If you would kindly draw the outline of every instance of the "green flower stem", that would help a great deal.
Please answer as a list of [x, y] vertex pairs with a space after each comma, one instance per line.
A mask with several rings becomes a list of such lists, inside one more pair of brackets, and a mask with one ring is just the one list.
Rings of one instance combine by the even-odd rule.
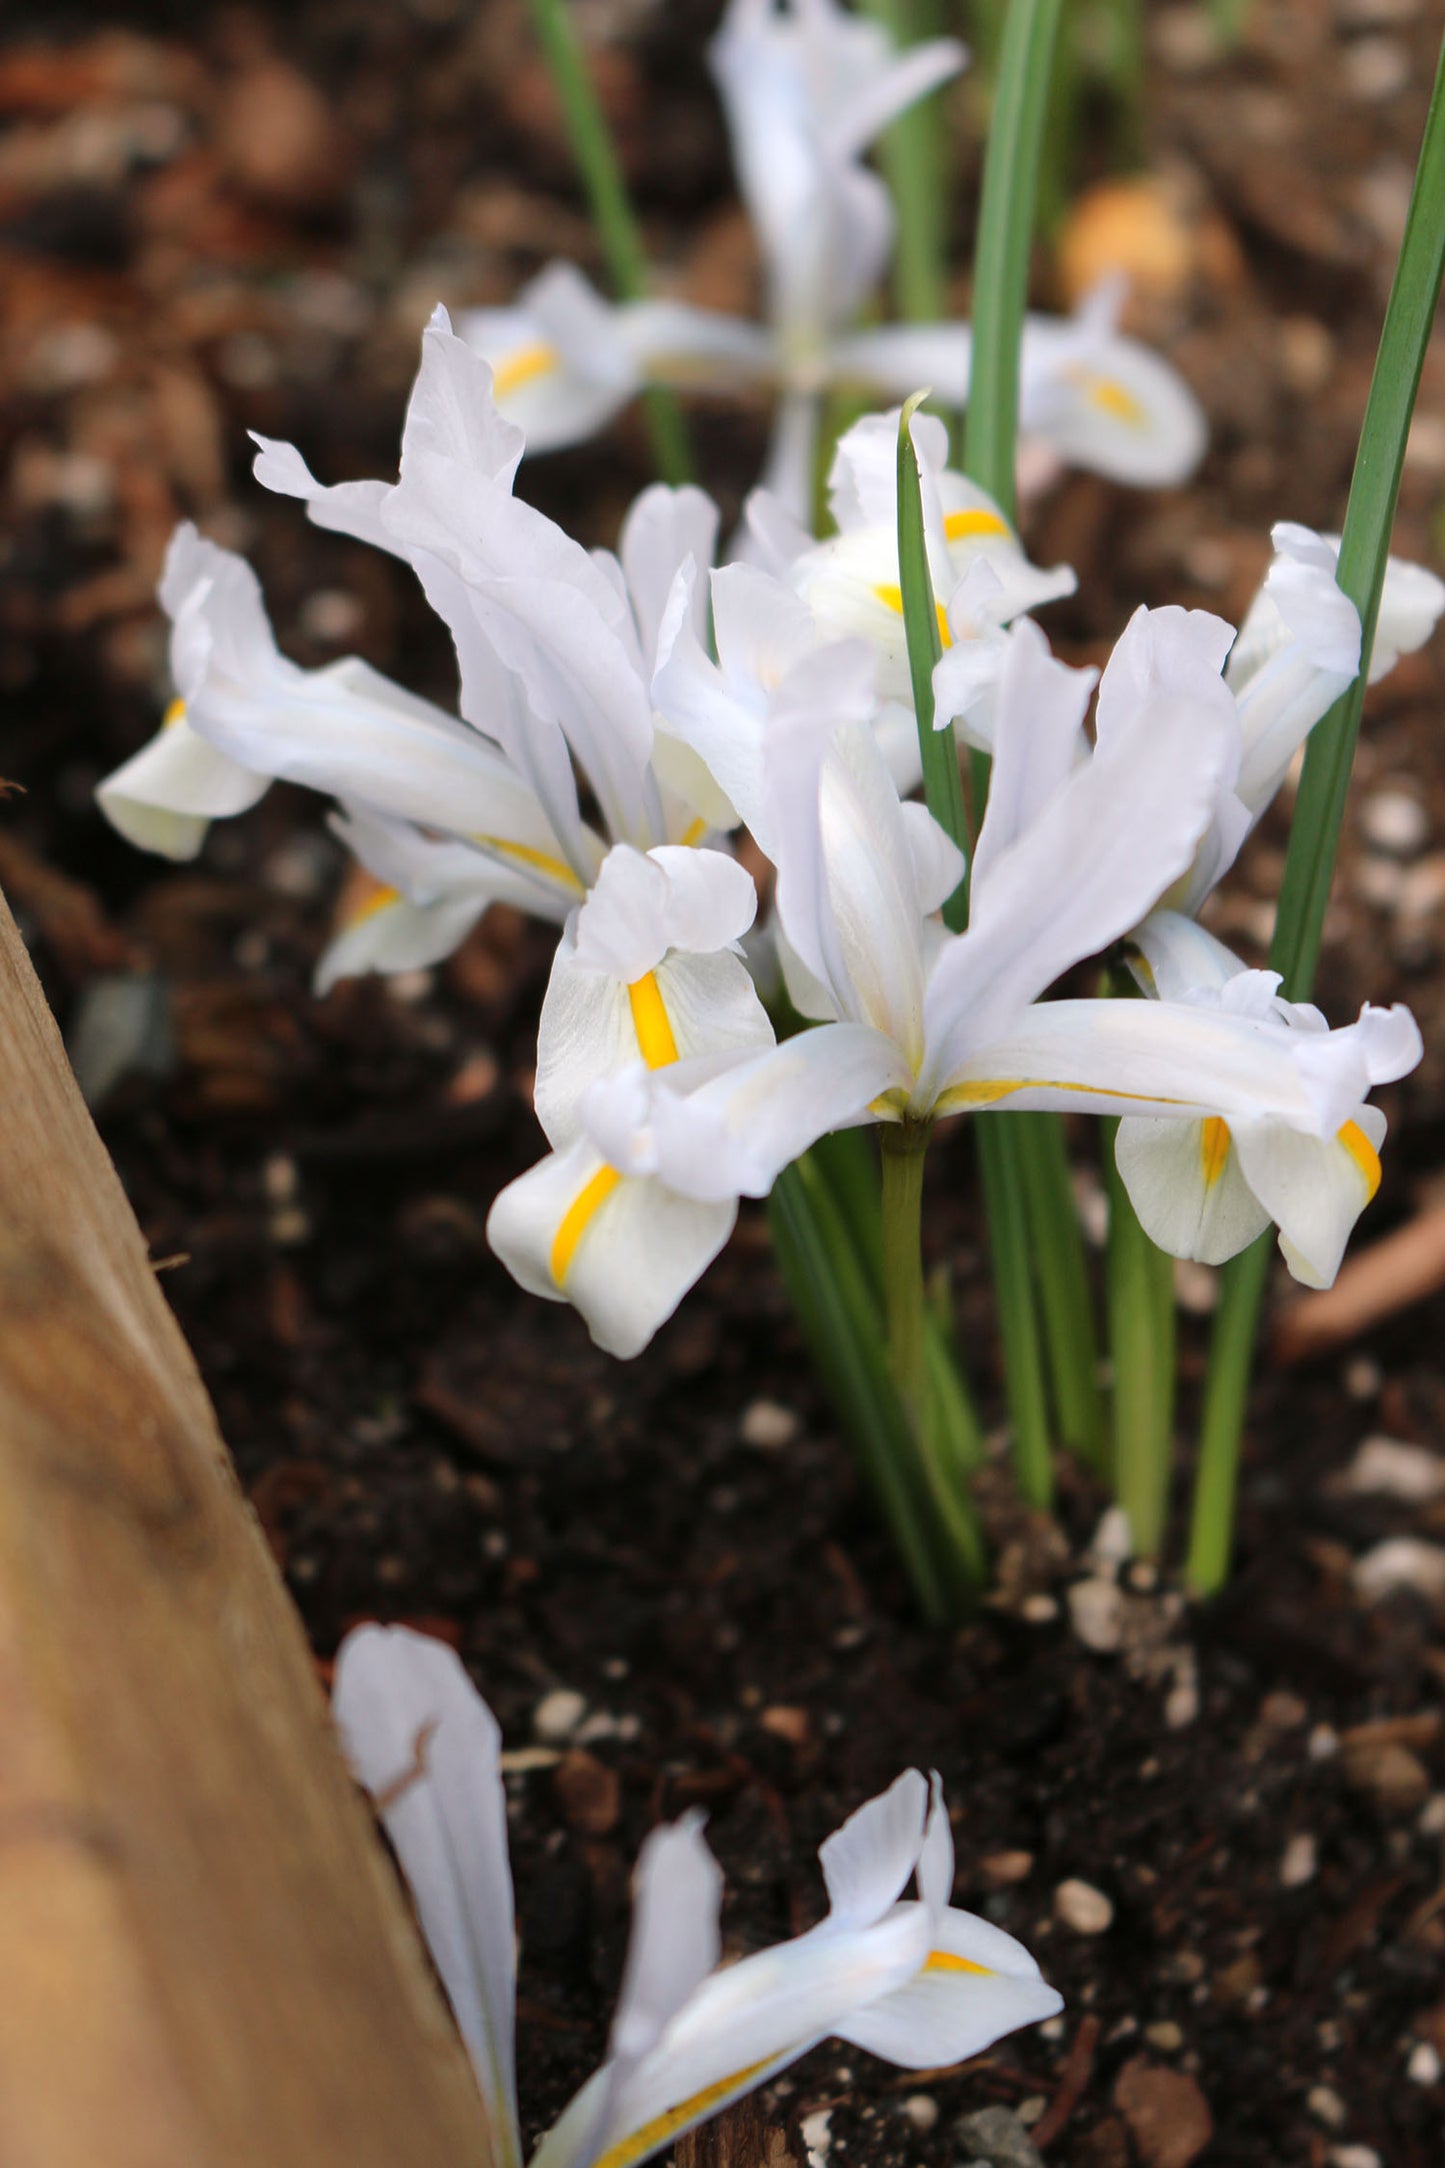
[[[946, 260], [943, 212], [949, 193], [951, 143], [944, 124], [940, 91], [915, 102], [889, 126], [880, 143], [880, 157], [898, 215], [893, 283], [897, 315], [908, 321], [936, 321], [948, 315]], [[865, 8], [903, 49], [937, 33], [939, 11], [924, 0], [865, 0]]]
[[921, 1430], [928, 1400], [925, 1342], [925, 1298], [921, 1243], [921, 1218], [924, 1161], [931, 1124], [890, 1123], [880, 1129], [884, 1290], [889, 1355], [896, 1387], [916, 1426]]
[[[1288, 999], [1310, 999], [1360, 720], [1410, 422], [1445, 271], [1445, 48], [1442, 44], [1402, 245], [1387, 309], [1359, 443], [1341, 541], [1337, 582], [1359, 609], [1362, 629], [1361, 673], [1309, 739], [1295, 810], [1270, 959]], [[1265, 1235], [1226, 1269], [1205, 1386], [1200, 1455], [1187, 1568], [1189, 1583], [1199, 1594], [1217, 1591], [1228, 1573], [1237, 1469], [1254, 1345], [1268, 1272], [1271, 1237]]]
[[1272, 1260], [1273, 1238], [1267, 1233], [1234, 1259], [1223, 1272], [1210, 1349], [1192, 1504], [1187, 1581], [1196, 1594], [1213, 1594], [1225, 1584], [1231, 1561], [1240, 1450], [1259, 1319]]
[[[978, 1143], [994, 1262], [1006, 1383], [1021, 1483], [1031, 1502], [1044, 1503], [1052, 1494], [1050, 1443], [1027, 1253], [1021, 1179], [1000, 1117], [991, 1117]], [[952, 722], [936, 730], [932, 678], [941, 650], [939, 621], [923, 523], [920, 474], [909, 425], [920, 401], [917, 395], [904, 404], [900, 421], [897, 480], [900, 587], [927, 805], [938, 822], [965, 852], [971, 841], [965, 808], [957, 744]], [[967, 922], [968, 893], [965, 879], [943, 906], [944, 924], [959, 932]]]
[[[859, 1128], [827, 1134], [810, 1149], [807, 1160], [830, 1189], [879, 1305], [884, 1305], [886, 1284], [878, 1160], [873, 1147], [873, 1132]], [[986, 1452], [983, 1431], [952, 1340], [946, 1302], [941, 1309], [930, 1294], [925, 1303], [924, 1334], [931, 1434], [940, 1458], [953, 1470], [954, 1487], [966, 1491], [967, 1479], [984, 1463]]]
[[[1040, 1478], [1049, 1443], [1040, 1359], [1046, 1353], [1064, 1438], [1095, 1463], [1104, 1455], [1104, 1427], [1091, 1296], [1061, 1125], [1052, 1115], [1014, 1116], [991, 1114], [980, 1133], [980, 1153], [1000, 1301], [1005, 1363], [1017, 1453], [1036, 1497], [1052, 1488]], [[1012, 0], [1004, 18], [980, 213], [973, 315], [972, 376], [965, 434], [965, 469], [1013, 517], [1019, 364], [1037, 186], [1062, 0]], [[980, 820], [987, 793], [988, 761], [977, 753], [970, 762], [975, 815]], [[1029, 1253], [1038, 1271], [1037, 1297]]]
[[1057, 1115], [1032, 1112], [1003, 1116], [1017, 1142], [1026, 1216], [1040, 1298], [1041, 1324], [1055, 1400], [1060, 1439], [1101, 1476], [1107, 1475], [1109, 1457], [1105, 1398], [1100, 1384], [1097, 1342], [1082, 1229], [1073, 1194], [1064, 1127]]
[[[900, 590], [927, 808], [964, 853], [970, 844], [956, 737], [951, 720], [936, 730], [933, 674], [941, 655], [940, 623], [923, 519], [920, 470], [911, 435], [911, 420], [926, 393], [918, 393], [904, 403], [900, 418], [897, 466], [897, 514]], [[943, 919], [952, 931], [960, 930], [967, 920], [967, 891], [962, 882], [943, 906]]]
[[981, 197], [974, 286], [970, 391], [965, 434], [965, 470], [1013, 516], [1020, 351], [1045, 115], [1062, 0], [1011, 0], [1005, 18]]
[[1028, 1504], [1043, 1511], [1052, 1504], [1054, 1481], [1051, 1438], [1044, 1384], [1043, 1357], [1030, 1268], [1028, 1227], [1020, 1158], [1007, 1125], [1013, 1117], [989, 1111], [976, 1119], [978, 1158], [992, 1254], [1005, 1384], [1011, 1422], [1013, 1459], [1020, 1492]]
[[[896, 1390], [884, 1347], [878, 1310], [844, 1222], [824, 1180], [806, 1158], [785, 1171], [774, 1186], [768, 1209], [777, 1257], [805, 1335], [860, 1464], [878, 1498], [922, 1612], [929, 1623], [940, 1624], [957, 1610], [967, 1593], [963, 1563], [940, 1563], [936, 1513], [929, 1510], [928, 1486], [914, 1429]], [[983, 1548], [975, 1526], [976, 1551], [981, 1563]]]
[[1117, 1121], [1108, 1123], [1105, 1150], [1109, 1205], [1107, 1268], [1108, 1305], [1114, 1368], [1113, 1395], [1114, 1471], [1116, 1496], [1127, 1514], [1135, 1553], [1157, 1558], [1165, 1535], [1171, 1478], [1176, 1349], [1172, 1260], [1155, 1246], [1141, 1227], [1115, 1163], [1114, 1143]]
[[[629, 198], [616, 151], [585, 60], [568, 0], [530, 0], [534, 23], [556, 87], [572, 149], [617, 296], [622, 300], [644, 299], [648, 289], [648, 266], [639, 225]], [[685, 424], [674, 398], [662, 387], [649, 387], [643, 398], [658, 471], [674, 487], [691, 480], [692, 464]]]

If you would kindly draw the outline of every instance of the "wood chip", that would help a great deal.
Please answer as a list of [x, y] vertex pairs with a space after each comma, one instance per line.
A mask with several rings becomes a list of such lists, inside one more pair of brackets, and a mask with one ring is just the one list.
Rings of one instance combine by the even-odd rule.
[[1281, 1316], [1274, 1335], [1273, 1352], [1277, 1360], [1288, 1365], [1314, 1359], [1359, 1337], [1378, 1323], [1445, 1286], [1445, 1205], [1436, 1205], [1417, 1215], [1411, 1222], [1345, 1262], [1332, 1289], [1307, 1296], [1291, 1304]]
[[1143, 2057], [1134, 2057], [1124, 2066], [1114, 2087], [1113, 2101], [1127, 2122], [1145, 2168], [1189, 2168], [1213, 2137], [1213, 2116], [1197, 2081], [1187, 2073], [1154, 2065]]

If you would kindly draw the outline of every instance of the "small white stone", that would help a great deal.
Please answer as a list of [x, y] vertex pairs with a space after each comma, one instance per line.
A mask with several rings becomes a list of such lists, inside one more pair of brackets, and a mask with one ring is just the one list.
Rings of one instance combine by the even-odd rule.
[[1445, 854], [1435, 852], [1404, 871], [1398, 895], [1398, 909], [1402, 919], [1419, 923], [1432, 919], [1445, 904]]
[[1092, 1936], [1106, 1932], [1112, 1924], [1114, 1913], [1112, 1901], [1105, 1893], [1082, 1879], [1071, 1878], [1058, 1885], [1054, 1892], [1053, 1907], [1055, 1917], [1078, 1935]]
[[1407, 1503], [1425, 1503], [1445, 1490], [1445, 1458], [1421, 1446], [1377, 1434], [1364, 1439], [1340, 1479], [1341, 1488], [1355, 1494], [1387, 1496]]
[[740, 1432], [743, 1443], [758, 1450], [775, 1451], [787, 1447], [798, 1435], [801, 1424], [795, 1412], [772, 1400], [758, 1399], [748, 1406], [742, 1417]]
[[1385, 36], [1369, 36], [1346, 48], [1342, 58], [1343, 71], [1350, 93], [1361, 102], [1383, 102], [1396, 96], [1410, 82], [1411, 60], [1407, 47], [1396, 39]]
[[584, 1718], [587, 1706], [585, 1697], [575, 1689], [557, 1688], [547, 1694], [533, 1712], [533, 1730], [538, 1739], [550, 1744], [558, 1744], [570, 1739]]
[[933, 2096], [923, 2093], [908, 2095], [902, 2103], [903, 2112], [914, 2128], [921, 2132], [927, 2132], [934, 2128], [939, 2118], [939, 2104]]
[[1339, 1736], [1332, 1726], [1322, 1723], [1313, 1727], [1308, 1737], [1306, 1751], [1310, 1761], [1319, 1762], [1330, 1759], [1339, 1752]]
[[1123, 1636], [1124, 1596], [1114, 1581], [1092, 1578], [1074, 1584], [1066, 1591], [1071, 1624], [1075, 1635], [1088, 1648], [1097, 1653], [1111, 1653], [1119, 1648]]
[[576, 1729], [573, 1735], [576, 1744], [585, 1746], [617, 1739], [620, 1727], [618, 1718], [609, 1712], [600, 1710], [587, 1717]]
[[1404, 1536], [1385, 1539], [1356, 1561], [1352, 1575], [1357, 1594], [1367, 1603], [1375, 1603], [1402, 1589], [1419, 1595], [1432, 1604], [1445, 1606], [1445, 1547], [1420, 1538]]
[[1374, 2148], [1364, 2144], [1355, 2143], [1342, 2145], [1331, 2148], [1327, 2157], [1332, 2168], [1382, 2168], [1381, 2158]]
[[1127, 1514], [1122, 1506], [1115, 1505], [1108, 1508], [1101, 1518], [1094, 1535], [1090, 1549], [1091, 1556], [1103, 1566], [1112, 1565], [1117, 1568], [1125, 1563], [1133, 1554], [1133, 1541]]
[[1321, 2085], [1310, 2089], [1305, 2102], [1309, 2113], [1326, 2128], [1337, 2130], [1343, 2126], [1347, 2118], [1347, 2109], [1340, 2095], [1331, 2087]]
[[1288, 1889], [1302, 1887], [1314, 1878], [1318, 1864], [1318, 1850], [1316, 1838], [1310, 1832], [1296, 1832], [1288, 1841], [1281, 1859], [1279, 1878], [1281, 1885]]
[[1383, 789], [1370, 794], [1361, 804], [1360, 821], [1363, 836], [1373, 848], [1401, 858], [1412, 857], [1422, 848], [1429, 834], [1428, 815], [1418, 799], [1403, 789]]
[[1417, 1827], [1421, 1834], [1428, 1836], [1445, 1835], [1445, 1793], [1436, 1793], [1425, 1803], [1418, 1818]]
[[1367, 1355], [1358, 1355], [1351, 1358], [1344, 1368], [1343, 1379], [1344, 1389], [1351, 1399], [1361, 1402], [1367, 1401], [1377, 1396], [1383, 1383], [1383, 1375], [1379, 1362]]
[[1059, 1607], [1056, 1600], [1046, 1592], [1035, 1592], [1025, 1597], [1020, 1607], [1020, 1615], [1027, 1623], [1039, 1625], [1051, 1623], [1059, 1616]]
[[300, 622], [308, 638], [335, 646], [344, 646], [356, 642], [365, 623], [366, 609], [360, 597], [343, 589], [325, 589], [312, 593], [301, 606]]
[[1175, 1731], [1187, 1728], [1197, 1720], [1200, 1708], [1200, 1696], [1196, 1680], [1190, 1675], [1178, 1680], [1167, 1695], [1164, 1706], [1164, 1717], [1167, 1728]]
[[1391, 859], [1366, 854], [1360, 858], [1353, 871], [1353, 887], [1360, 900], [1377, 910], [1393, 913], [1400, 909], [1405, 892], [1407, 877], [1405, 870]]
[[1419, 2041], [1412, 2048], [1406, 2064], [1406, 2074], [1411, 2082], [1424, 2086], [1432, 2086], [1438, 2083], [1442, 2075], [1442, 2059], [1439, 2052], [1431, 2042]]
[[1161, 2020], [1145, 2027], [1145, 2038], [1148, 2044], [1161, 2053], [1177, 2053], [1184, 2045], [1184, 2035], [1179, 2025], [1172, 2020]]
[[1016, 2121], [1027, 2130], [1031, 2128], [1041, 2120], [1048, 2106], [1047, 2096], [1036, 2094], [1021, 2099], [1015, 2111]]
[[1189, 1259], [1175, 1259], [1173, 1267], [1173, 1276], [1176, 1299], [1181, 1309], [1192, 1315], [1210, 1315], [1216, 1309], [1219, 1295], [1219, 1274], [1215, 1268]]
[[506, 1750], [500, 1755], [500, 1765], [505, 1776], [521, 1776], [556, 1767], [562, 1758], [558, 1749], [551, 1747], [533, 1746]]
[[824, 2108], [816, 2111], [803, 2119], [800, 2126], [800, 2132], [806, 2152], [809, 2168], [820, 2168], [828, 2159], [831, 2148], [831, 2110]]
[[268, 1156], [262, 1171], [263, 1188], [268, 1202], [274, 1206], [285, 1206], [294, 1202], [299, 1189], [299, 1175], [295, 1160], [288, 1155], [279, 1153]]

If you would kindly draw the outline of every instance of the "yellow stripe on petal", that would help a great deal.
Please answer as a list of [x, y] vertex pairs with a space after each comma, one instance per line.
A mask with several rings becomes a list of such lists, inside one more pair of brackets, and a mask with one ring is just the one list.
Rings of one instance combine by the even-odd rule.
[[349, 912], [343, 922], [343, 930], [350, 932], [401, 901], [401, 892], [393, 885], [377, 882], [354, 909]]
[[1128, 388], [1116, 379], [1098, 375], [1081, 367], [1065, 372], [1088, 401], [1103, 413], [1133, 428], [1144, 428], [1149, 422], [1149, 412]]
[[595, 2159], [592, 2168], [632, 2168], [682, 2130], [727, 2103], [736, 2094], [758, 2081], [776, 2063], [777, 2057], [769, 2057], [720, 2080], [655, 2117], [622, 2138]]
[[553, 1240], [549, 1263], [552, 1278], [559, 1289], [563, 1286], [580, 1244], [597, 1213], [620, 1184], [622, 1177], [616, 1169], [605, 1165], [593, 1175], [579, 1192], [563, 1216]]
[[1039, 1089], [1074, 1093], [1111, 1100], [1137, 1101], [1142, 1104], [1183, 1105], [1189, 1102], [1153, 1093], [1134, 1093], [1111, 1087], [1093, 1086], [1072, 1080], [1043, 1077], [969, 1080], [954, 1085], [940, 1095], [935, 1111], [940, 1114], [988, 1107], [1017, 1092]]
[[654, 972], [649, 972], [628, 986], [632, 1018], [643, 1060], [651, 1070], [670, 1065], [678, 1060], [678, 1050], [664, 1001]]
[[493, 396], [500, 401], [558, 368], [560, 357], [556, 348], [548, 343], [538, 342], [517, 349], [493, 366]]
[[1012, 539], [1011, 531], [1006, 521], [997, 513], [981, 508], [959, 509], [947, 514], [944, 521], [945, 536], [950, 543], [986, 537]]
[[1377, 1153], [1369, 1138], [1357, 1123], [1351, 1121], [1342, 1126], [1337, 1133], [1337, 1140], [1354, 1162], [1364, 1179], [1367, 1193], [1367, 1203], [1373, 1199], [1379, 1188], [1382, 1176], [1381, 1164]]
[[[901, 586], [895, 583], [876, 583], [870, 591], [878, 601], [893, 614], [903, 616], [903, 604]], [[941, 644], [945, 649], [952, 646], [953, 640], [944, 605], [935, 599], [935, 608]]]
[[174, 729], [186, 720], [186, 702], [178, 697], [171, 701], [164, 713], [162, 720], [162, 729]]
[[574, 871], [560, 858], [530, 846], [489, 835], [474, 832], [469, 839], [479, 847], [537, 872], [579, 896], [586, 893], [585, 886]]
[[1202, 1122], [1200, 1144], [1202, 1171], [1206, 1189], [1212, 1189], [1223, 1174], [1231, 1147], [1230, 1133], [1226, 1123], [1221, 1117], [1209, 1117]]
[[701, 817], [697, 817], [688, 826], [680, 838], [681, 846], [692, 847], [698, 844], [707, 832], [707, 822]]
[[922, 1969], [924, 1973], [960, 1973], [988, 1976], [992, 1969], [948, 1951], [934, 1950], [929, 1955]]

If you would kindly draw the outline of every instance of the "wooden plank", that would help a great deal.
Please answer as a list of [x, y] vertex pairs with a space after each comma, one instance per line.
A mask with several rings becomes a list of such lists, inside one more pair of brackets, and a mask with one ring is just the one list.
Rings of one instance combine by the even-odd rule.
[[491, 2168], [486, 2118], [387, 1861], [336, 1753], [304, 1636], [230, 1466], [194, 1362], [159, 1289], [119, 1182], [81, 1100], [24, 948], [0, 898], [0, 1973], [0, 2162], [11, 2168]]

